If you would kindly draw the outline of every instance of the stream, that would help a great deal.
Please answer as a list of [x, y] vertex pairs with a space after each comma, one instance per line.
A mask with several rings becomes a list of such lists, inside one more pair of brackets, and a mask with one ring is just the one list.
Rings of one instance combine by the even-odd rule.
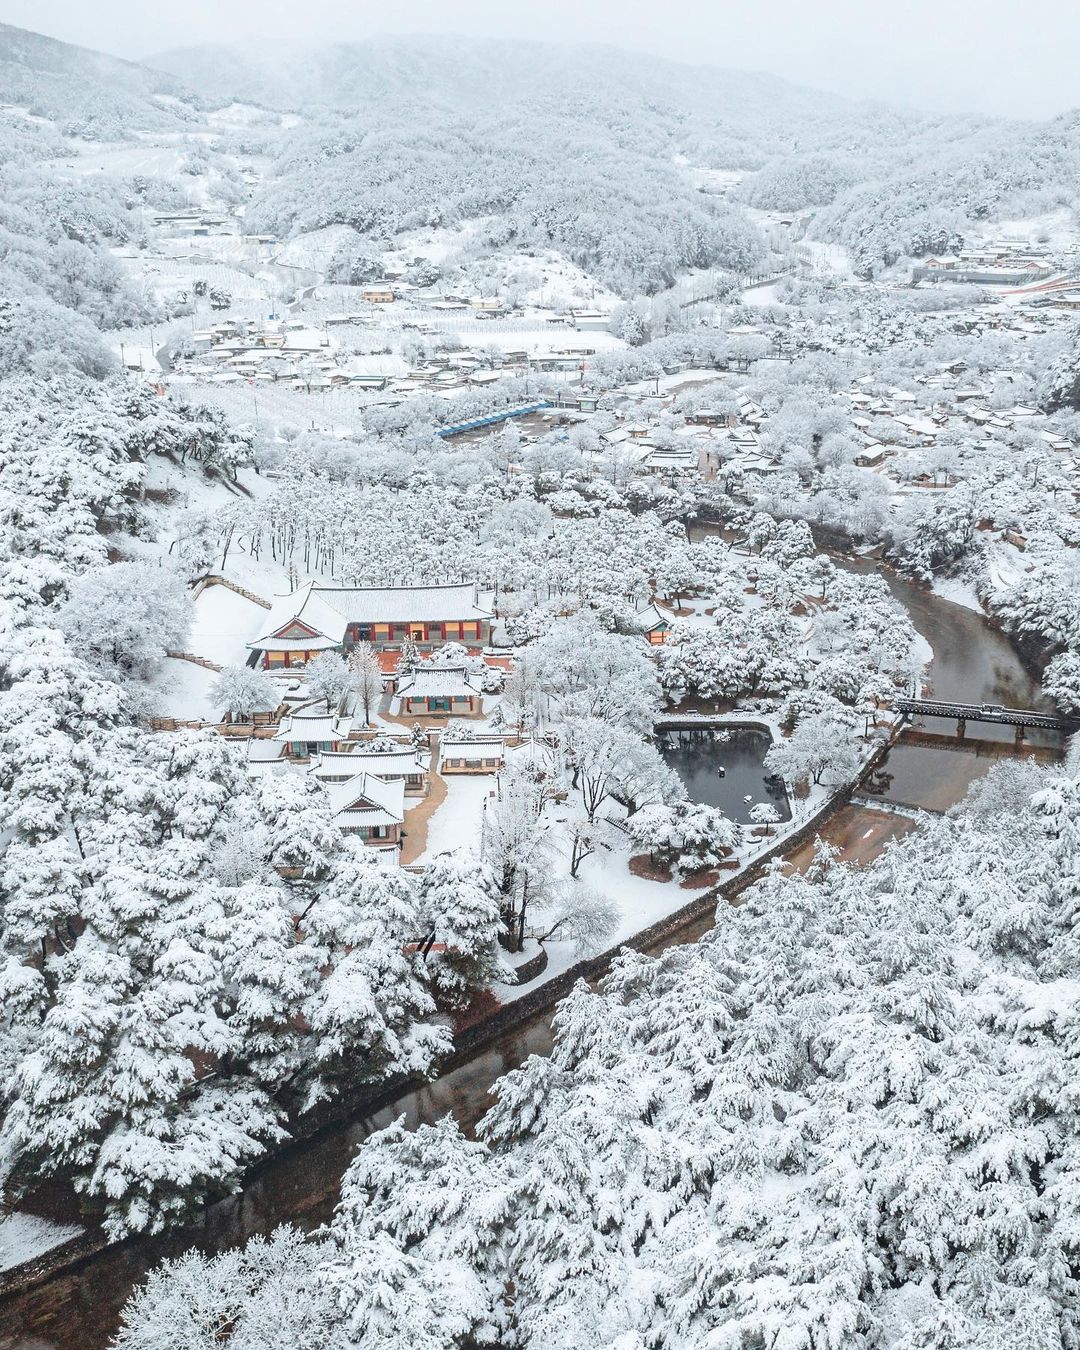
[[[883, 573], [895, 598], [904, 606], [913, 624], [935, 653], [928, 675], [932, 699], [1054, 710], [1011, 642], [976, 611], [944, 599], [885, 568]], [[874, 783], [884, 800], [940, 812], [959, 801], [973, 781], [983, 776], [1013, 744], [1012, 729], [1000, 725], [969, 723], [963, 743], [955, 739], [956, 723], [946, 720], [915, 718], [912, 727], [941, 741], [939, 745], [899, 743], [891, 748]], [[1064, 745], [1060, 733], [1029, 731], [1026, 738], [1028, 746], [1052, 752]], [[834, 557], [837, 566], [864, 573], [876, 567], [871, 560]]]
[[[465, 1128], [472, 1128], [490, 1104], [489, 1085], [532, 1053], [546, 1054], [551, 1046], [550, 1015], [544, 1012], [428, 1085], [404, 1094], [385, 1110], [370, 1117], [358, 1116], [265, 1163], [240, 1194], [210, 1206], [202, 1222], [176, 1234], [110, 1247], [73, 1269], [61, 1270], [37, 1288], [0, 1299], [0, 1347], [11, 1350], [95, 1350], [108, 1344], [129, 1291], [158, 1260], [195, 1245], [208, 1252], [225, 1249], [288, 1220], [308, 1230], [330, 1219], [342, 1174], [365, 1137], [403, 1114], [410, 1124], [433, 1121], [451, 1111]], [[978, 613], [943, 599], [888, 572], [888, 583], [936, 654], [930, 674], [935, 698], [1036, 707], [1046, 705], [1037, 684], [1008, 640]], [[876, 782], [885, 800], [939, 810], [960, 800], [970, 783], [987, 771], [1012, 739], [1008, 728], [971, 726], [968, 749], [899, 744], [891, 749]], [[662, 947], [695, 941], [713, 925], [708, 915], [685, 924], [663, 941]], [[861, 837], [862, 826], [881, 826], [881, 813], [846, 806], [848, 832]], [[874, 562], [836, 557], [837, 564], [860, 572], [874, 569]], [[1060, 738], [1031, 734], [1032, 745], [1060, 746]], [[926, 730], [952, 737], [955, 724], [944, 723]]]

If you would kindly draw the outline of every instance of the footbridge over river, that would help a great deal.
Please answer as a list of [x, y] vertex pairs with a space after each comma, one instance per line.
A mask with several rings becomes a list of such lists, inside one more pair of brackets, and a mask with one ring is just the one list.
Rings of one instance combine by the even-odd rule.
[[1060, 716], [1054, 713], [992, 704], [974, 704], [938, 701], [920, 698], [899, 698], [893, 705], [896, 712], [902, 714], [905, 720], [912, 717], [932, 717], [956, 720], [958, 737], [965, 736], [967, 722], [1007, 725], [1015, 728], [1016, 740], [1022, 741], [1027, 729], [1048, 730], [1068, 734], [1076, 730], [1080, 724], [1079, 719]]

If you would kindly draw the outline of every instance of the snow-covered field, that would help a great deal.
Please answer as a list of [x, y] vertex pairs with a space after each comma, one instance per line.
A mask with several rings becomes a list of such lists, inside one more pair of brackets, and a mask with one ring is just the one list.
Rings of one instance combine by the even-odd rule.
[[63, 159], [52, 162], [51, 167], [81, 175], [102, 174], [120, 177], [140, 175], [164, 178], [181, 186], [192, 203], [201, 203], [205, 198], [202, 178], [197, 175], [184, 175], [180, 169], [192, 146], [183, 144], [162, 144], [154, 140], [139, 140], [134, 143], [121, 145], [96, 144], [81, 144]]
[[216, 677], [215, 672], [181, 659], [165, 658], [161, 669], [146, 686], [148, 702], [154, 715], [182, 720], [217, 722], [221, 712], [210, 697], [210, 689]]
[[429, 822], [426, 848], [418, 861], [426, 862], [439, 853], [470, 845], [478, 850], [485, 801], [495, 790], [495, 778], [485, 775], [450, 774], [445, 777], [447, 799], [436, 809]]

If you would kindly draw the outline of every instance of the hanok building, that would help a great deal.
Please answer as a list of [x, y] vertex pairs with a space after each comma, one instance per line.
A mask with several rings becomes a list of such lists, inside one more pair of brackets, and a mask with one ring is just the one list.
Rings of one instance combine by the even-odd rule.
[[386, 782], [402, 780], [406, 795], [413, 796], [427, 795], [429, 784], [430, 754], [419, 751], [406, 744], [392, 750], [371, 750], [359, 741], [352, 750], [321, 753], [310, 771], [323, 783], [343, 782], [360, 773], [366, 773]]
[[662, 613], [655, 604], [650, 602], [636, 612], [636, 619], [641, 624], [644, 637], [650, 645], [662, 645], [666, 643], [671, 629], [671, 623], [670, 618]]
[[284, 718], [278, 731], [272, 739], [275, 744], [284, 744], [286, 754], [291, 758], [306, 758], [313, 754], [319, 754], [338, 750], [347, 739], [352, 725], [351, 718], [335, 716], [320, 705], [302, 709]]
[[366, 641], [379, 648], [400, 647], [408, 638], [422, 651], [452, 641], [477, 649], [489, 644], [493, 615], [477, 605], [477, 587], [472, 583], [423, 586], [381, 587], [321, 587], [312, 582], [285, 596], [277, 596], [260, 633], [248, 646], [268, 669], [305, 665], [325, 650], [349, 650], [355, 643]]
[[479, 716], [482, 712], [482, 690], [473, 683], [465, 666], [430, 665], [426, 663], [421, 665], [403, 679], [398, 688], [401, 712], [406, 715], [462, 716]]
[[359, 773], [342, 782], [331, 782], [326, 785], [334, 812], [334, 822], [342, 832], [358, 837], [366, 844], [374, 848], [391, 851], [396, 855], [400, 846], [401, 832], [405, 817], [404, 796], [404, 782], [400, 779], [385, 781], [369, 773]]
[[481, 739], [464, 739], [443, 737], [440, 747], [439, 770], [445, 774], [495, 774], [505, 766], [505, 742], [501, 736]]

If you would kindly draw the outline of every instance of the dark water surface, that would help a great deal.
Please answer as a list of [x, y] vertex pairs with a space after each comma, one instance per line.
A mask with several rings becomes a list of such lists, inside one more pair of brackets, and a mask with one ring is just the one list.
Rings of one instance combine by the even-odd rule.
[[678, 773], [691, 799], [717, 808], [730, 820], [750, 824], [752, 807], [760, 802], [775, 806], [780, 821], [790, 820], [791, 812], [783, 783], [766, 774], [762, 763], [773, 741], [767, 730], [740, 728], [728, 730], [694, 728], [678, 730], [664, 730], [658, 745], [666, 763]]
[[[1053, 704], [1046, 698], [1035, 675], [1029, 671], [1009, 639], [976, 611], [941, 598], [917, 584], [883, 569], [883, 574], [895, 598], [904, 606], [915, 628], [927, 640], [935, 655], [929, 670], [930, 696], [938, 700], [990, 704], [1054, 711]], [[968, 723], [963, 744], [956, 739], [956, 722], [938, 718], [915, 718], [913, 728], [942, 739], [936, 747], [899, 743], [890, 749], [877, 782], [884, 799], [941, 811], [959, 801], [972, 783], [986, 774], [1004, 753], [1011, 753], [1015, 744], [1013, 728], [991, 724]], [[1026, 745], [1044, 750], [1061, 749], [1064, 740], [1058, 732], [1026, 731]], [[833, 557], [838, 566], [857, 572], [875, 570], [871, 560]]]

